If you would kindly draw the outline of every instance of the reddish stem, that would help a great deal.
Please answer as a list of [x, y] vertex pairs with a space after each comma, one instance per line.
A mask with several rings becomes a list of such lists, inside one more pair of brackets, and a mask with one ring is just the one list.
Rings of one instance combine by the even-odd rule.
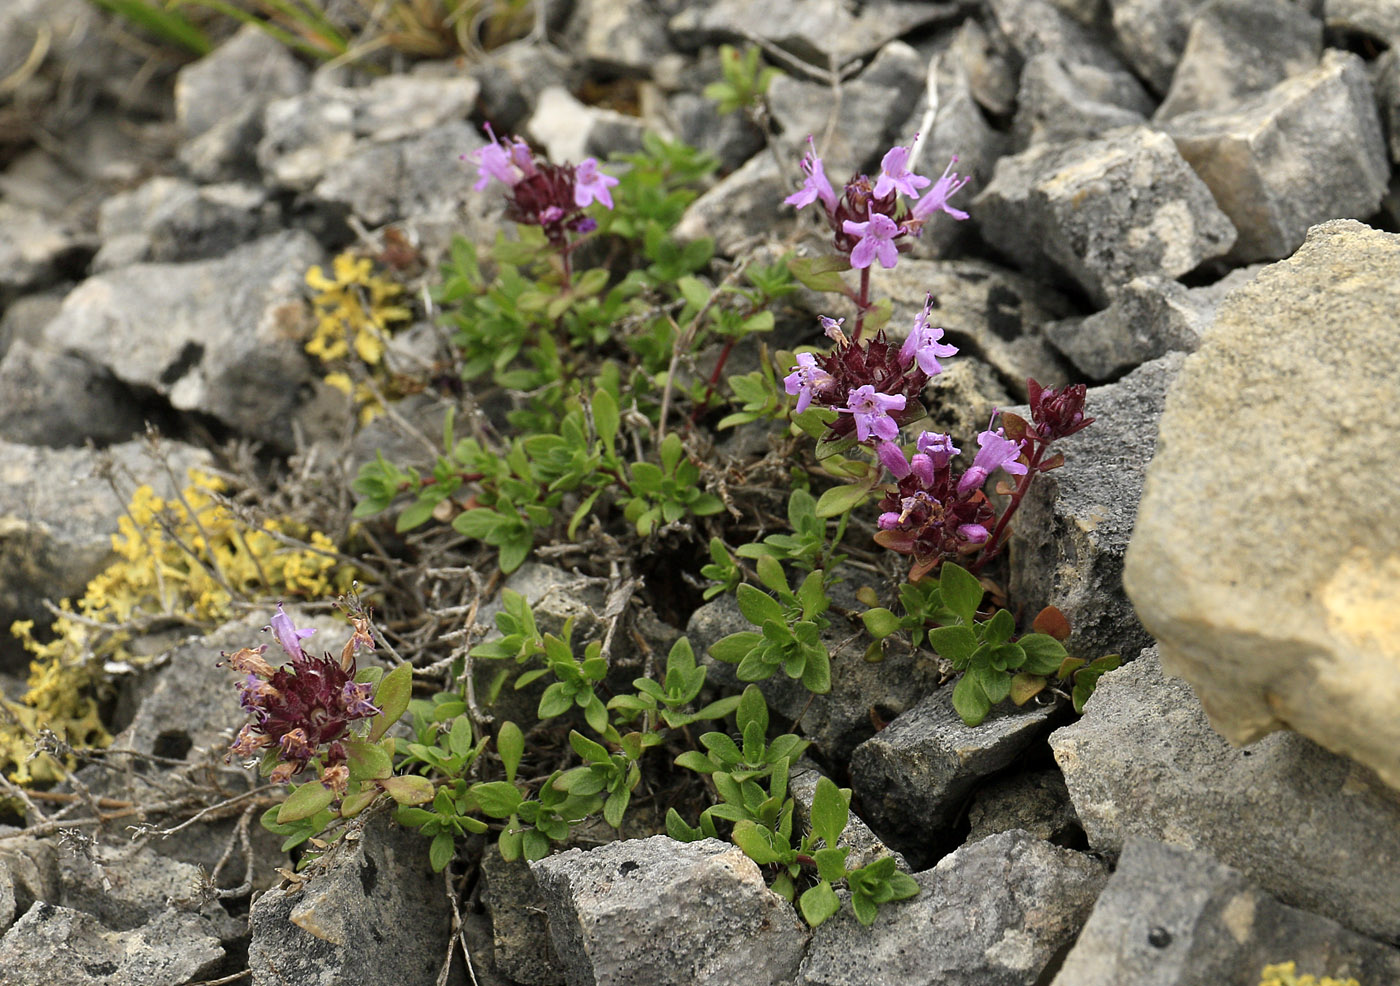
[[859, 295], [855, 300], [857, 308], [856, 321], [852, 338], [853, 343], [859, 341], [863, 330], [864, 320], [866, 313], [871, 307], [869, 299], [870, 279], [870, 267], [861, 268], [860, 277], [860, 286]]
[[701, 401], [693, 410], [690, 417], [690, 421], [692, 425], [697, 421], [699, 416], [704, 413], [716, 387], [721, 373], [732, 350], [738, 338], [731, 335], [726, 341], [720, 353], [715, 367], [708, 381], [707, 389]]
[[1029, 461], [1025, 474], [1021, 476], [1006, 508], [999, 518], [991, 534], [970, 570], [974, 574], [978, 574], [986, 564], [997, 556], [1001, 549], [1001, 541], [1011, 518], [1015, 514], [1028, 490], [1033, 479], [1040, 472], [1039, 467], [1043, 454], [1049, 446], [1049, 442], [1038, 441]]

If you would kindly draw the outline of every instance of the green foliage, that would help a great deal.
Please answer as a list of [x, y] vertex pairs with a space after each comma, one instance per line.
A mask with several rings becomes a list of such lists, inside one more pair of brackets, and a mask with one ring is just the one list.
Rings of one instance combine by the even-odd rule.
[[[788, 505], [788, 521], [792, 534], [776, 534], [765, 537], [761, 543], [742, 545], [736, 551], [742, 557], [755, 559], [769, 557], [807, 571], [819, 569], [832, 569], [845, 560], [846, 554], [833, 554], [827, 543], [827, 520], [817, 514], [817, 500], [807, 491], [795, 488], [790, 495]], [[849, 514], [841, 514], [832, 544], [839, 544], [844, 534]]]
[[630, 466], [630, 495], [624, 498], [624, 517], [635, 525], [637, 532], [644, 537], [652, 533], [660, 523], [674, 523], [689, 514], [704, 516], [721, 512], [724, 502], [713, 494], [702, 492], [697, 485], [700, 475], [700, 469], [685, 456], [680, 437], [672, 432], [660, 444], [660, 465], [639, 461]]
[[774, 77], [781, 74], [776, 68], [761, 66], [759, 49], [755, 46], [750, 46], [741, 53], [731, 45], [720, 45], [720, 60], [723, 80], [707, 85], [703, 91], [703, 95], [717, 104], [718, 113], [727, 114], [742, 110], [754, 109], [760, 105]]
[[718, 595], [733, 592], [742, 580], [742, 571], [729, 553], [721, 539], [713, 536], [709, 543], [709, 553], [712, 560], [711, 564], [702, 567], [699, 574], [715, 583], [704, 590], [703, 599], [708, 601]]
[[817, 694], [827, 693], [831, 686], [829, 653], [819, 634], [831, 623], [824, 615], [831, 604], [826, 591], [826, 573], [820, 570], [810, 572], [795, 591], [791, 589], [780, 562], [772, 556], [762, 556], [756, 561], [760, 581], [775, 594], [776, 598], [746, 583], [739, 586], [736, 593], [738, 604], [746, 619], [762, 632], [743, 631], [726, 636], [711, 646], [709, 654], [717, 660], [737, 665], [736, 674], [740, 681], [753, 682], [767, 679], [781, 668], [788, 677], [801, 680], [806, 689]]
[[696, 665], [692, 648], [687, 639], [683, 637], [676, 641], [669, 653], [663, 682], [659, 683], [649, 678], [638, 678], [633, 681], [636, 694], [615, 696], [608, 702], [607, 709], [621, 713], [624, 722], [632, 722], [639, 714], [656, 715], [670, 728], [680, 728], [695, 722], [719, 719], [733, 712], [740, 703], [740, 696], [732, 696], [712, 702], [694, 712], [686, 711], [697, 699], [705, 683], [708, 669]]

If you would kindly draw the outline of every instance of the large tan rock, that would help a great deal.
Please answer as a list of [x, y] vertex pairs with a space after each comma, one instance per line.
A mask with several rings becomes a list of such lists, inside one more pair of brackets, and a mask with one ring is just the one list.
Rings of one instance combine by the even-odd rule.
[[1270, 266], [1225, 301], [1200, 350], [1188, 358], [1168, 398], [1125, 564], [1124, 585], [1144, 625], [1160, 641], [1163, 668], [1192, 682], [1215, 728], [1238, 745], [1287, 727], [1372, 768], [1391, 786], [1400, 789], [1400, 457], [1395, 456], [1394, 423], [1400, 388], [1400, 238], [1346, 219], [1315, 226], [1294, 257]]

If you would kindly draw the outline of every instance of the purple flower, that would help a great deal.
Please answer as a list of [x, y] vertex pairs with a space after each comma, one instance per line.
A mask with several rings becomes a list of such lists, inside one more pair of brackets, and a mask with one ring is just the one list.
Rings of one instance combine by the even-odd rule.
[[945, 333], [943, 328], [929, 326], [928, 319], [932, 306], [932, 298], [929, 294], [925, 305], [900, 351], [901, 361], [907, 366], [916, 362], [921, 370], [930, 377], [942, 372], [938, 359], [951, 357], [958, 352], [957, 347], [939, 342]]
[[890, 530], [898, 527], [901, 522], [901, 516], [898, 512], [891, 512], [882, 513], [877, 520], [877, 526], [882, 530]]
[[876, 447], [877, 457], [882, 465], [897, 479], [902, 479], [910, 474], [911, 470], [910, 464], [904, 453], [897, 444], [891, 441], [880, 441]]
[[970, 180], [970, 175], [959, 176], [951, 170], [959, 159], [954, 155], [948, 167], [929, 192], [914, 205], [911, 211], [911, 218], [921, 224], [925, 221], [936, 211], [942, 210], [956, 220], [964, 220], [969, 217], [968, 213], [950, 206], [947, 201]]
[[947, 462], [954, 456], [960, 453], [960, 449], [952, 444], [951, 435], [923, 431], [916, 440], [916, 447], [919, 453], [927, 455], [936, 460], [936, 464], [941, 465]]
[[822, 327], [826, 336], [834, 341], [840, 342], [844, 342], [845, 338], [841, 328], [845, 320], [844, 318], [836, 319], [823, 315], [818, 316], [819, 323]]
[[876, 213], [867, 222], [859, 223], [848, 220], [843, 221], [843, 232], [860, 238], [849, 256], [852, 267], [858, 269], [868, 268], [877, 257], [884, 268], [888, 269], [895, 266], [897, 259], [897, 249], [893, 239], [901, 230], [894, 221], [884, 214]]
[[533, 160], [527, 144], [517, 138], [511, 140], [508, 145], [497, 138], [489, 123], [484, 127], [492, 142], [468, 155], [478, 164], [478, 179], [472, 187], [476, 190], [483, 190], [493, 177], [509, 186], [514, 186], [522, 177], [534, 173]]
[[884, 156], [881, 163], [881, 172], [873, 190], [873, 195], [877, 198], [883, 198], [893, 190], [897, 190], [912, 200], [920, 198], [917, 189], [931, 184], [928, 178], [909, 172], [906, 166], [911, 148], [897, 146], [890, 149]]
[[345, 706], [347, 715], [351, 717], [366, 717], [376, 715], [381, 711], [370, 702], [374, 687], [369, 682], [361, 683], [347, 681], [342, 687], [342, 696]]
[[614, 207], [609, 188], [620, 183], [618, 179], [598, 170], [598, 163], [595, 158], [589, 157], [580, 162], [575, 168], [575, 202], [580, 208], [588, 206], [592, 201], [598, 201], [610, 210]]
[[888, 441], [894, 439], [898, 433], [898, 424], [887, 414], [891, 410], [902, 410], [906, 404], [905, 395], [888, 395], [877, 393], [872, 385], [867, 384], [852, 390], [848, 396], [847, 406], [837, 411], [853, 414], [859, 442], [869, 441], [871, 434]]
[[802, 413], [810, 404], [815, 393], [824, 391], [833, 385], [835, 379], [826, 370], [818, 366], [814, 356], [809, 353], [800, 353], [796, 355], [797, 365], [784, 380], [785, 390], [790, 395], [798, 395], [796, 413]]
[[1021, 454], [1020, 443], [1005, 437], [1000, 428], [995, 432], [988, 430], [978, 434], [979, 450], [975, 457], [973, 465], [960, 479], [957, 489], [959, 495], [964, 496], [981, 486], [992, 472], [1000, 468], [1013, 475], [1026, 474], [1027, 466], [1017, 461]]
[[277, 615], [273, 617], [269, 626], [263, 629], [270, 629], [275, 635], [279, 643], [290, 658], [297, 658], [303, 656], [303, 650], [300, 641], [309, 637], [315, 633], [315, 629], [297, 629], [290, 618], [285, 613], [280, 602]]
[[822, 160], [816, 154], [813, 137], [808, 135], [809, 151], [802, 160], [801, 167], [806, 177], [802, 189], [784, 199], [784, 203], [800, 209], [820, 198], [829, 213], [836, 211], [837, 201], [832, 186], [824, 173]]
[[986, 541], [989, 536], [989, 532], [986, 527], [980, 524], [965, 524], [958, 527], [958, 534], [966, 541], [971, 544], [978, 544]]

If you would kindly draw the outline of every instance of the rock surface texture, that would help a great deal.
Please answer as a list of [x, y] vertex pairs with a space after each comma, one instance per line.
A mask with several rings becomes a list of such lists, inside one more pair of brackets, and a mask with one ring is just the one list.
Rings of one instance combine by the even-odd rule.
[[1378, 454], [1392, 433], [1388, 410], [1400, 395], [1394, 313], [1400, 305], [1400, 238], [1347, 220], [1318, 226], [1294, 257], [1268, 268], [1225, 302], [1200, 351], [1188, 358], [1168, 399], [1125, 566], [1123, 582], [1144, 624], [1161, 643], [1163, 667], [1192, 681], [1216, 727], [1235, 743], [1246, 743], [1287, 727], [1370, 767], [1392, 786], [1400, 789], [1400, 722], [1394, 714], [1400, 694], [1400, 499], [1383, 473], [1394, 461]]

